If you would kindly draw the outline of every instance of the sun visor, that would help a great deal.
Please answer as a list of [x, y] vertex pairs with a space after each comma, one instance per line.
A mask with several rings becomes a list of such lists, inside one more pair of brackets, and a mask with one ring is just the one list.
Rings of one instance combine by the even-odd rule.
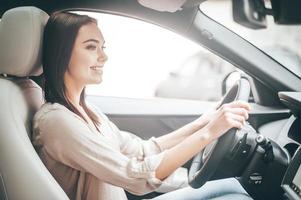
[[186, 0], [138, 0], [139, 3], [145, 7], [153, 9], [159, 11], [163, 12], [164, 11], [171, 12], [175, 12], [182, 9], [182, 7]]

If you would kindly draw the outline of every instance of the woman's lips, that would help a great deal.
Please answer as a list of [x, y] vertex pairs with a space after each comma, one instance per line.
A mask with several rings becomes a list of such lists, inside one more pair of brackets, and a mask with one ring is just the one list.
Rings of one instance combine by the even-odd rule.
[[90, 69], [97, 71], [101, 71], [103, 67], [104, 66], [93, 66], [89, 68], [92, 68]]

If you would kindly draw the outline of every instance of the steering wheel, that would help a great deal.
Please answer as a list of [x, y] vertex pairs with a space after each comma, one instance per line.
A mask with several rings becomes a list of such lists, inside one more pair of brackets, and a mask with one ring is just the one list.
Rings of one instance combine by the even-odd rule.
[[[189, 185], [194, 188], [199, 188], [209, 180], [214, 174], [218, 168], [219, 165], [222, 160], [233, 144], [237, 130], [236, 128], [232, 128], [223, 135], [218, 139], [214, 141], [210, 144], [206, 146], [204, 150], [196, 155], [194, 158], [189, 171]], [[220, 105], [234, 101], [239, 100], [247, 102], [250, 94], [250, 84], [246, 76], [242, 76], [232, 87], [225, 95]]]

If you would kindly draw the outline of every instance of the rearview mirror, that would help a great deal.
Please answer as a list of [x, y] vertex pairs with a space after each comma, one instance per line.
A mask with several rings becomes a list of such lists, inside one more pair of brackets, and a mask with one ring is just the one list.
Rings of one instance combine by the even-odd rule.
[[273, 10], [273, 14], [275, 23], [280, 24], [301, 24], [301, 16], [300, 12], [301, 2], [300, 0], [288, 0], [290, 1], [284, 0], [271, 0], [271, 2]]
[[232, 6], [233, 16], [234, 21], [244, 26], [254, 29], [259, 29], [266, 28], [267, 26], [265, 11], [264, 1], [262, 0], [233, 0]]
[[[300, 0], [289, 0], [291, 1], [283, 0], [232, 0], [232, 7], [233, 17], [234, 21], [242, 25], [252, 29], [261, 29], [267, 27], [267, 23], [266, 16], [268, 15], [272, 15], [276, 24], [292, 24], [296, 25], [301, 24], [301, 16], [300, 12], [301, 2]], [[268, 6], [270, 2], [270, 8], [266, 8], [265, 2]]]

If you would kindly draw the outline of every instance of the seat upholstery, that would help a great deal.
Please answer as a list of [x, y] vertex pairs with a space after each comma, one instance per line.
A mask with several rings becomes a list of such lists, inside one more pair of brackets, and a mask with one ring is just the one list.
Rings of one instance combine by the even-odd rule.
[[35, 82], [31, 79], [26, 77], [18, 78], [17, 79], [16, 77], [11, 80], [18, 85], [21, 90], [26, 102], [27, 102], [28, 114], [27, 116], [28, 122], [25, 123], [28, 136], [31, 140], [32, 134], [31, 136], [32, 130], [32, 119], [34, 115], [44, 102], [43, 91], [41, 87]]
[[42, 90], [35, 82], [27, 77], [39, 75], [42, 73], [41, 60], [41, 52], [43, 29], [49, 16], [43, 11], [34, 7], [20, 7], [9, 10], [3, 14], [0, 23], [0, 93], [0, 179], [0, 185], [1, 197], [14, 200], [23, 199], [38, 200], [45, 199], [68, 199], [68, 197], [48, 171], [40, 159], [31, 143], [30, 137], [32, 116], [43, 103], [43, 97]]

